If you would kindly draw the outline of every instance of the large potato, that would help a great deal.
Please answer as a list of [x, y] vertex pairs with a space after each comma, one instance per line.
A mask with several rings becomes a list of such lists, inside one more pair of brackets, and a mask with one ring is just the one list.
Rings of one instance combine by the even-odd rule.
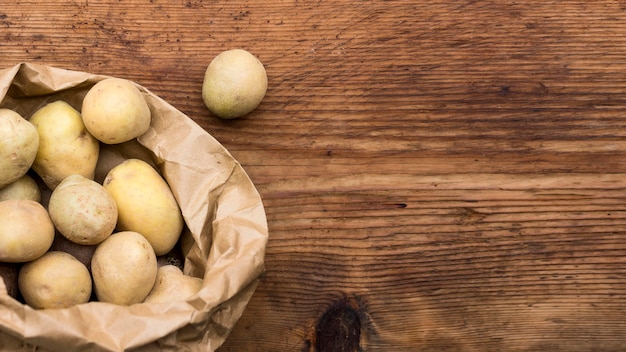
[[39, 144], [39, 139], [36, 128], [20, 115], [12, 110], [2, 108], [0, 111], [0, 188], [1, 188], [15, 181], [26, 174], [35, 159]]
[[88, 302], [91, 296], [92, 288], [92, 282], [90, 274], [86, 266], [68, 253], [57, 251], [50, 251], [34, 261], [24, 264], [19, 272], [18, 281], [19, 288], [25, 302], [32, 307], [37, 309], [56, 308], [66, 308], [74, 305]]
[[76, 174], [67, 177], [55, 188], [51, 195], [48, 206], [49, 215], [57, 229], [64, 236], [77, 244], [86, 245], [93, 245], [101, 242], [114, 232], [117, 221], [118, 213], [115, 201], [101, 184]]
[[129, 159], [115, 167], [108, 173], [102, 186], [114, 197], [118, 210], [118, 231], [134, 231], [140, 233], [149, 241], [157, 255], [167, 254], [175, 245], [179, 238], [184, 224], [181, 212], [169, 186], [157, 171], [144, 161], [137, 159]]
[[102, 142], [108, 144], [115, 144], [125, 142], [144, 134], [149, 127], [151, 120], [151, 113], [148, 105], [139, 89], [130, 81], [119, 78], [107, 78], [95, 84], [84, 97], [81, 110], [84, 123], [92, 135]]
[[0, 201], [12, 199], [28, 199], [33, 200], [39, 202], [41, 201], [41, 191], [38, 184], [33, 178], [26, 174], [8, 185], [0, 189]]
[[155, 282], [157, 273], [157, 260], [150, 244], [140, 233], [129, 231], [115, 233], [98, 245], [92, 258], [91, 268], [96, 295], [99, 301], [123, 305], [129, 305], [142, 302], [151, 290]]
[[54, 239], [55, 229], [46, 209], [39, 203], [31, 200], [25, 200], [21, 199], [17, 200], [12, 199], [0, 202], [0, 261], [5, 262], [26, 262], [34, 260], [43, 255], [50, 247]]
[[39, 148], [32, 167], [50, 189], [54, 189], [66, 177], [73, 174], [78, 174], [93, 180], [99, 151], [99, 142], [86, 129], [82, 120], [81, 114], [66, 102], [59, 100], [48, 104], [36, 111], [30, 118], [31, 123], [36, 127], [39, 134]]

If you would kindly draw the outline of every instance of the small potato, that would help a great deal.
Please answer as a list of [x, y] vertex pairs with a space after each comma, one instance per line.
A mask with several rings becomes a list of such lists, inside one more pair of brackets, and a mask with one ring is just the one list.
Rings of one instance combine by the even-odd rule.
[[67, 308], [74, 305], [88, 302], [91, 296], [92, 284], [90, 273], [86, 267], [70, 254], [58, 251], [50, 251], [34, 261], [24, 264], [20, 270], [18, 278], [18, 285], [25, 302], [30, 306], [37, 309], [56, 308]]
[[225, 119], [234, 119], [245, 115], [251, 112], [260, 104], [266, 93], [268, 82], [264, 65], [253, 55], [244, 49], [233, 49], [222, 52], [213, 59], [206, 69], [202, 87], [202, 98], [208, 109], [216, 116]]
[[91, 268], [96, 295], [99, 301], [112, 303], [120, 305], [130, 305], [142, 302], [151, 290], [155, 282], [157, 273], [157, 261], [156, 256], [149, 242], [140, 233], [129, 231], [115, 233], [99, 244], [92, 258]]
[[31, 123], [16, 112], [10, 109], [0, 108], [0, 189], [15, 181], [27, 173], [35, 159], [39, 145], [39, 137], [36, 129]]
[[60, 233], [71, 241], [83, 245], [92, 245], [100, 243], [113, 233], [117, 222], [118, 213], [115, 201], [102, 185], [75, 173], [67, 177], [55, 188], [51, 195], [48, 206], [49, 216]]
[[157, 276], [155, 284], [151, 291], [144, 301], [144, 303], [166, 303], [188, 299], [199, 292], [202, 287], [203, 281], [202, 279], [186, 275], [175, 265], [166, 265], [159, 268], [157, 272]]
[[1, 189], [0, 190], [0, 201], [12, 199], [29, 199], [37, 202], [41, 202], [41, 191], [37, 183], [33, 178], [28, 175], [24, 175], [15, 181]]
[[39, 134], [39, 147], [32, 167], [50, 189], [54, 189], [66, 177], [73, 174], [79, 174], [90, 179], [94, 178], [96, 164], [99, 153], [99, 143], [86, 129], [81, 118], [81, 114], [66, 102], [59, 100], [48, 104], [36, 111], [30, 118], [31, 123], [36, 127]]
[[119, 78], [107, 78], [95, 84], [84, 97], [81, 110], [84, 123], [91, 134], [105, 144], [115, 144], [125, 142], [144, 134], [150, 126], [151, 120], [151, 114], [148, 104], [139, 89], [130, 81]]
[[46, 210], [40, 203], [30, 200], [18, 199], [20, 200], [7, 200], [0, 202], [0, 261], [5, 262], [11, 262], [15, 263], [32, 261], [43, 255], [50, 247], [53, 241], [55, 232], [54, 226]]
[[136, 159], [128, 159], [115, 167], [109, 172], [104, 181], [103, 186], [112, 196], [115, 200], [118, 208], [118, 221], [117, 230], [122, 231], [135, 231], [146, 237], [158, 256], [168, 253], [176, 244], [180, 236], [184, 224], [181, 211], [168, 184], [154, 168], [142, 160]]

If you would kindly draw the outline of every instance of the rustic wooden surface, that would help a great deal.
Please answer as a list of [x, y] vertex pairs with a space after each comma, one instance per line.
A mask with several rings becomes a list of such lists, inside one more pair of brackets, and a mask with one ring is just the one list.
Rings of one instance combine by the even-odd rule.
[[[270, 232], [264, 277], [247, 309], [221, 351], [626, 351], [626, 4], [616, 1], [287, 1], [118, 0], [16, 1], [0, 6], [0, 69], [25, 61], [128, 78], [142, 84], [194, 119], [218, 140], [240, 161], [263, 196]], [[199, 94], [206, 64], [220, 51], [236, 47], [248, 49], [265, 62], [270, 88], [261, 106], [247, 118], [225, 123], [208, 114]]]

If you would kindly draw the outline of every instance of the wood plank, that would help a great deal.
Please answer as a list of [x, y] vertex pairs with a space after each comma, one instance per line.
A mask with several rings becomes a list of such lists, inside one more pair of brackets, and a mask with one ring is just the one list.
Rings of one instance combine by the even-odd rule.
[[[626, 107], [626, 7], [614, 1], [420, 1], [416, 0], [353, 2], [248, 1], [74, 0], [65, 2], [21, 0], [0, 9], [1, 68], [26, 60], [136, 80], [188, 115], [225, 145], [246, 169], [264, 199], [270, 230], [264, 277], [242, 318], [220, 351], [618, 351], [626, 349], [626, 266], [626, 179], [624, 111]], [[248, 49], [266, 64], [270, 86], [265, 100], [248, 118], [223, 122], [210, 115], [199, 97], [204, 69], [214, 55], [232, 46]]]

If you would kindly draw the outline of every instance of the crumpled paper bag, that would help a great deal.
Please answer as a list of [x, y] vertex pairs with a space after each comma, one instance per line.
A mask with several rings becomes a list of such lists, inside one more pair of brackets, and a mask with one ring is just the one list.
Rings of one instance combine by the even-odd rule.
[[[8, 296], [4, 283], [0, 279], [0, 351], [214, 351], [222, 344], [247, 305], [264, 270], [264, 258], [268, 235], [265, 213], [259, 194], [241, 166], [224, 147], [188, 117], [143, 87], [137, 84], [151, 108], [152, 122], [148, 131], [134, 142], [124, 146], [111, 147], [108, 151], [122, 158], [146, 154], [168, 182], [181, 208], [186, 224], [181, 240], [184, 251], [184, 273], [204, 278], [203, 288], [197, 295], [185, 301], [162, 304], [138, 304], [127, 307], [101, 302], [91, 302], [66, 309], [35, 310]], [[54, 100], [63, 99], [79, 110], [85, 93], [98, 81], [108, 77], [31, 63], [22, 63], [0, 71], [0, 107], [13, 109], [26, 118], [43, 105]]]

